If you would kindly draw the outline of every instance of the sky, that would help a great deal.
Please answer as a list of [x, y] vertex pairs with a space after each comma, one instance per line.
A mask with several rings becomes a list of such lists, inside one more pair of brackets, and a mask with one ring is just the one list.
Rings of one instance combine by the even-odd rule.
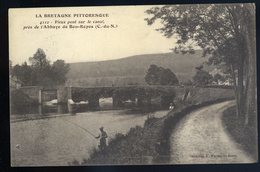
[[[160, 26], [159, 22], [149, 27], [144, 19], [149, 16], [143, 12], [153, 6], [107, 6], [105, 7], [90, 7], [58, 8], [38, 8], [16, 9], [9, 9], [9, 53], [12, 64], [21, 64], [34, 54], [38, 48], [43, 49], [46, 54], [48, 59], [52, 62], [58, 59], [62, 59], [69, 63], [75, 62], [98, 61], [108, 60], [121, 58], [129, 56], [143, 54], [164, 53], [171, 52], [170, 48], [174, 48], [175, 38], [166, 38], [159, 32], [154, 30]], [[58, 26], [62, 27], [61, 21], [66, 23], [69, 21], [76, 21], [77, 22], [82, 21], [86, 22], [89, 20], [92, 24], [84, 24], [95, 27], [94, 21], [104, 21], [99, 25], [109, 25], [114, 24], [117, 28], [85, 29], [28, 29], [31, 25], [33, 28], [37, 25], [40, 27], [46, 24], [40, 24], [40, 22], [49, 22], [49, 25]], [[74, 15], [81, 14], [101, 14], [108, 14], [108, 17], [74, 17]], [[48, 14], [69, 14], [72, 16], [67, 18], [55, 17], [43, 17]], [[54, 24], [57, 20], [59, 23]], [[64, 24], [68, 26], [69, 24]]]

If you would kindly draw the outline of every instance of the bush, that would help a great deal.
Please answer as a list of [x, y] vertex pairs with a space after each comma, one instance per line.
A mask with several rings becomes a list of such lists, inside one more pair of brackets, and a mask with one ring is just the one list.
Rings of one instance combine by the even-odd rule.
[[95, 149], [92, 153], [89, 159], [85, 161], [83, 161], [82, 165], [93, 164], [140, 164], [144, 163], [145, 159], [142, 156], [147, 154], [147, 150], [148, 144], [146, 141], [144, 134], [144, 128], [143, 128], [139, 126], [135, 126], [137, 127], [130, 128], [129, 132], [126, 135], [117, 133], [113, 139], [109, 141], [108, 145], [105, 150], [101, 151], [102, 150], [97, 150]]
[[202, 85], [200, 86], [209, 85], [207, 84], [211, 83], [212, 79], [213, 79], [212, 75], [208, 74], [210, 73], [204, 70], [197, 70], [196, 74], [194, 75], [196, 76], [193, 76], [194, 83], [197, 85]]

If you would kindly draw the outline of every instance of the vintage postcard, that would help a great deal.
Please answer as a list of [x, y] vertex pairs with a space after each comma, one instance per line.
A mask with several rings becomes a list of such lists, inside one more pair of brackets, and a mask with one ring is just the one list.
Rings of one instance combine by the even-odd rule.
[[139, 6], [105, 6], [38, 8], [9, 8], [9, 25], [10, 111], [11, 167], [31, 166], [62, 166], [123, 165], [178, 164], [217, 164], [258, 163], [257, 132], [256, 46], [255, 4], [228, 4], [153, 5]]

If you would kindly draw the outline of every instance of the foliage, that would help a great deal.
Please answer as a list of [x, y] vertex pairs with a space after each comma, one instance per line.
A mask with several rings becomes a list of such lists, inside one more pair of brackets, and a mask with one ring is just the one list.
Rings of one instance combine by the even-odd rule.
[[38, 70], [43, 70], [45, 67], [50, 65], [50, 62], [47, 60], [45, 52], [40, 48], [39, 48], [33, 56], [34, 57], [30, 57], [29, 60], [33, 68], [34, 67], [40, 69]]
[[179, 82], [176, 76], [170, 69], [166, 69], [162, 67], [159, 67], [155, 65], [150, 65], [150, 66], [145, 77], [145, 81], [150, 85], [177, 85]]
[[210, 73], [204, 70], [197, 70], [197, 71], [194, 77], [193, 78], [194, 83], [197, 85], [203, 86], [207, 85], [211, 83], [213, 78], [211, 74], [208, 74]]
[[225, 80], [225, 77], [221, 75], [218, 73], [214, 75], [213, 80], [214, 81], [217, 83], [222, 82], [226, 81]]
[[154, 84], [159, 83], [159, 78], [160, 68], [155, 65], [150, 65], [150, 66], [145, 77], [145, 81], [150, 85]]
[[233, 28], [232, 24], [228, 15], [228, 9], [223, 5], [218, 5], [203, 4], [198, 5], [169, 5], [161, 7], [155, 7], [145, 11], [149, 14], [154, 16], [146, 19], [149, 25], [153, 24], [157, 19], [161, 19], [162, 28], [156, 29], [168, 37], [177, 36], [178, 40], [176, 41], [177, 45], [175, 50], [184, 53], [188, 53], [193, 50], [194, 46], [198, 46], [204, 49], [204, 55], [210, 53], [214, 50], [225, 41], [226, 38], [232, 36]]
[[32, 68], [28, 65], [27, 64], [25, 61], [22, 65], [16, 65], [12, 68], [12, 72], [11, 72], [13, 76], [15, 76], [20, 80], [21, 80], [23, 84], [30, 85], [32, 85], [33, 82], [32, 77], [33, 72]]
[[69, 65], [65, 63], [66, 62], [62, 60], [58, 60], [51, 64], [49, 60], [48, 61], [46, 55], [43, 50], [39, 48], [33, 56], [29, 58], [29, 61], [31, 65], [29, 65], [25, 62], [21, 65], [15, 65], [12, 69], [12, 75], [17, 77], [18, 79], [22, 81], [23, 85], [55, 85], [64, 84], [66, 80], [66, 74], [68, 73], [69, 69]]
[[95, 164], [143, 164], [145, 160], [141, 157], [147, 154], [148, 147], [147, 136], [144, 135], [144, 128], [143, 128], [139, 126], [135, 126], [137, 127], [130, 128], [129, 132], [126, 134], [117, 133], [114, 138], [109, 141], [108, 145], [105, 150], [101, 151], [102, 150], [94, 150], [89, 159], [82, 163], [82, 165]]
[[54, 81], [55, 79], [57, 83], [65, 83], [66, 79], [67, 79], [65, 74], [67, 74], [70, 69], [68, 64], [66, 64], [64, 60], [58, 60], [54, 62], [51, 68], [52, 73], [52, 77]]
[[256, 116], [256, 62], [255, 15], [255, 5], [247, 3], [249, 4], [209, 4], [187, 5], [168, 5], [161, 7], [153, 7], [146, 11], [151, 17], [145, 19], [149, 25], [155, 23], [155, 21], [160, 20], [162, 27], [157, 30], [164, 34], [168, 38], [174, 36], [177, 38], [175, 50], [182, 53], [193, 53], [195, 47], [202, 47], [204, 56], [210, 55], [208, 63], [213, 64], [225, 69], [225, 72], [231, 76], [233, 80], [237, 103], [237, 116], [241, 115], [245, 116], [245, 125], [248, 125], [249, 114]]

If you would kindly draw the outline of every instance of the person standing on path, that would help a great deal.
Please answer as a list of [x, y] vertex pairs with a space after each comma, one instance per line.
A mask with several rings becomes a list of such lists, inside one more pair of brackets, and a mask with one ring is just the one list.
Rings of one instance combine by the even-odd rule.
[[99, 148], [102, 152], [106, 147], [107, 146], [106, 143], [106, 138], [108, 137], [106, 132], [104, 131], [104, 127], [101, 127], [99, 128], [101, 133], [100, 134], [100, 135], [95, 138], [98, 139], [100, 138], [100, 141]]

